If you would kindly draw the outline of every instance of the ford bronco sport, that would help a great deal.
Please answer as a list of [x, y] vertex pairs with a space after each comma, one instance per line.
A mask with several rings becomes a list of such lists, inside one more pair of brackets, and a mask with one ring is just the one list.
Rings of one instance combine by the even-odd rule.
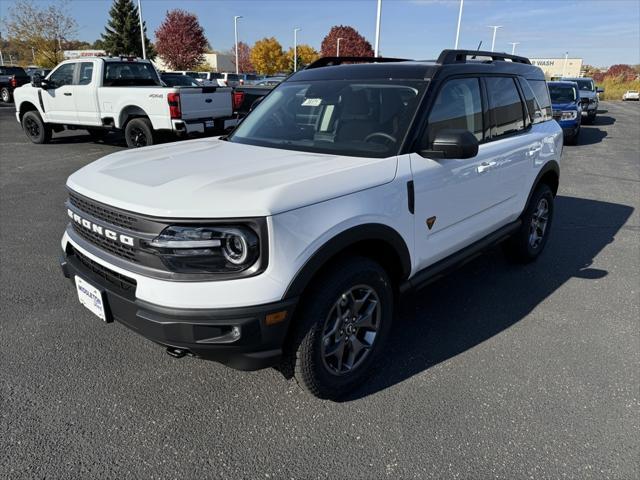
[[552, 224], [563, 141], [562, 129], [552, 118], [550, 98], [542, 71], [523, 57], [487, 52], [445, 50], [436, 61], [341, 57], [320, 59], [277, 86], [230, 135], [118, 152], [86, 166], [69, 177], [66, 210], [70, 222], [62, 239], [62, 270], [75, 286], [79, 300], [106, 323], [116, 320], [162, 346], [173, 356], [193, 355], [247, 371], [276, 365], [294, 374], [302, 385], [318, 397], [335, 398], [362, 383], [381, 353], [401, 294], [424, 285], [492, 244], [505, 241], [509, 255], [522, 262], [533, 262], [545, 248]]

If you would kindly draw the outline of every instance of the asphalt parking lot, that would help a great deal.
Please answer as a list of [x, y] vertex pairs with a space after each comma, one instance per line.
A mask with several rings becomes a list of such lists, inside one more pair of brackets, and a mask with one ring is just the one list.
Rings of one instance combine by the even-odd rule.
[[578, 147], [565, 147], [554, 229], [545, 254], [536, 264], [523, 267], [509, 265], [498, 248], [420, 293], [415, 304], [396, 321], [386, 363], [365, 387], [340, 403], [315, 400], [274, 370], [244, 373], [192, 358], [172, 359], [161, 349], [117, 323], [105, 325], [83, 308], [58, 268], [59, 240], [66, 224], [64, 183], [68, 175], [83, 165], [122, 147], [114, 136], [105, 144], [92, 143], [83, 131], [67, 132], [49, 145], [31, 145], [15, 121], [12, 107], [0, 107], [0, 477], [5, 478], [410, 478], [555, 478], [632, 479], [640, 476], [640, 104], [604, 102], [595, 126], [584, 126]]

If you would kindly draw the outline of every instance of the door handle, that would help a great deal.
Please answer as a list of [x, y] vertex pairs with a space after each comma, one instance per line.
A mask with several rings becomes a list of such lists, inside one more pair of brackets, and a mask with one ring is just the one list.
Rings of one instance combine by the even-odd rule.
[[208, 98], [204, 101], [207, 103], [211, 103], [212, 101], [212, 99], [210, 98]]
[[64, 95], [67, 96], [72, 96], [72, 93], [70, 92], [65, 92]]
[[486, 172], [492, 169], [497, 163], [498, 162], [492, 161], [490, 162], [482, 162], [477, 168], [477, 172], [481, 174]]

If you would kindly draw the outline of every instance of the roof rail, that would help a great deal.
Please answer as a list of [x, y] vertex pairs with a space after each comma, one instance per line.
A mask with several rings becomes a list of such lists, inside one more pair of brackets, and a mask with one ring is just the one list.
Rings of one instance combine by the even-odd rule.
[[467, 57], [471, 57], [473, 59], [476, 57], [488, 57], [492, 59], [492, 61], [504, 61], [509, 60], [514, 63], [531, 64], [530, 60], [525, 57], [503, 53], [475, 50], [464, 50], [445, 49], [441, 53], [436, 62], [440, 64], [466, 63]]
[[384, 57], [372, 57], [350, 56], [341, 56], [339, 57], [323, 57], [306, 66], [305, 69], [310, 69], [338, 65], [349, 62], [352, 63], [375, 63], [398, 62], [409, 61], [408, 59]]

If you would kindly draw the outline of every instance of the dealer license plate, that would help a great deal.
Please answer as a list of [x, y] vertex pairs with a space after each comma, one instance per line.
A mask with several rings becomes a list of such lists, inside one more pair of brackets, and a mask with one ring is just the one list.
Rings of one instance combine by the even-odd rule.
[[214, 121], [212, 120], [207, 120], [204, 122], [205, 128], [214, 128]]
[[107, 320], [105, 312], [105, 308], [103, 295], [101, 291], [86, 281], [75, 275], [75, 280], [78, 296], [80, 303], [101, 319], [106, 322]]

